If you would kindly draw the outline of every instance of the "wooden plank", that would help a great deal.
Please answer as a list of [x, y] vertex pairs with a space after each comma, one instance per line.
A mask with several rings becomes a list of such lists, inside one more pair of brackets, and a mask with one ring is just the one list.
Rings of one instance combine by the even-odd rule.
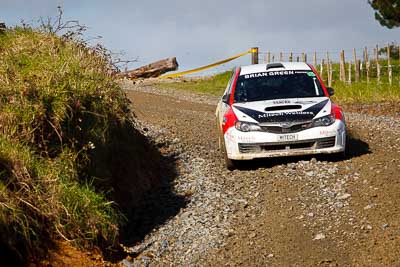
[[168, 72], [169, 71], [174, 71], [178, 69], [178, 65], [177, 61], [175, 57], [171, 58], [169, 58], [157, 61], [152, 63], [133, 70], [117, 73], [116, 76], [122, 78], [135, 79], [140, 78], [144, 78], [157, 77], [164, 73]]

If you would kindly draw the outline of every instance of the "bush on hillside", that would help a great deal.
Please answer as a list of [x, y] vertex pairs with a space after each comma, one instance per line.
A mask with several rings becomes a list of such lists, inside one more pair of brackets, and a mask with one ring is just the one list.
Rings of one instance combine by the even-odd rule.
[[[124, 205], [129, 206], [141, 196], [137, 193], [150, 188], [158, 168], [157, 163], [158, 155], [149, 148], [148, 142], [135, 128], [128, 101], [123, 92], [112, 76], [113, 67], [108, 57], [102, 50], [89, 48], [82, 42], [58, 36], [52, 32], [19, 27], [0, 33], [0, 247], [4, 253], [12, 252], [21, 259], [40, 254], [49, 246], [49, 241], [60, 239], [70, 240], [77, 244], [90, 246], [94, 244], [111, 245], [115, 243], [123, 216], [112, 200], [120, 200], [124, 194]], [[148, 155], [153, 158], [154, 168], [144, 168], [146, 164]]]

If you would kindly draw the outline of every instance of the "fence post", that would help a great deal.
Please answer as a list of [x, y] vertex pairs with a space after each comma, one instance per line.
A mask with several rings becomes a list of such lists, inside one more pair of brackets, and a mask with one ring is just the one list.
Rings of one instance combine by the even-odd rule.
[[320, 68], [320, 76], [323, 81], [323, 74], [324, 68], [323, 67], [325, 63], [323, 58], [321, 61]]
[[377, 44], [374, 53], [375, 51], [375, 60], [377, 72], [376, 76], [377, 78], [377, 83], [379, 84], [381, 79], [380, 74], [381, 74], [379, 60], [379, 48]]
[[355, 47], [353, 50], [354, 57], [354, 61], [355, 77], [355, 82], [359, 82], [360, 80], [360, 64], [357, 58], [356, 51]]
[[343, 48], [340, 53], [340, 81], [341, 81], [345, 82], [346, 80], [345, 67], [345, 56]]
[[264, 54], [263, 59], [263, 63], [268, 64], [266, 63], [270, 63], [268, 62], [268, 58], [267, 54]]
[[258, 64], [258, 60], [259, 56], [258, 47], [254, 47], [252, 48], [251, 49], [252, 58], [251, 60], [251, 64]]
[[313, 54], [313, 65], [316, 69], [317, 67], [317, 56], [315, 51]]
[[349, 64], [348, 67], [348, 83], [351, 84], [352, 82], [351, 76], [353, 75], [351, 75], [352, 67], [351, 69], [352, 65], [350, 60], [348, 63]]
[[366, 46], [365, 49], [365, 63], [366, 71], [367, 83], [371, 82], [370, 81], [370, 64], [368, 50]]
[[391, 57], [391, 53], [390, 44], [388, 44], [387, 47], [387, 55], [388, 59], [387, 57], [388, 63], [388, 77], [389, 83], [391, 86], [392, 82], [392, 74]]
[[331, 65], [330, 61], [329, 52], [326, 52], [327, 60], [327, 74], [328, 86], [330, 87], [332, 82], [331, 75], [332, 74], [331, 69]]

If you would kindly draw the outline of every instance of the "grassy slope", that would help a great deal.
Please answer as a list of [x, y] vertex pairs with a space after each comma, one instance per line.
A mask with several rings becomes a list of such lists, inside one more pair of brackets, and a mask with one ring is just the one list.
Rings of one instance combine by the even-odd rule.
[[[400, 73], [399, 68], [393, 68], [393, 85], [388, 84], [387, 76], [383, 76], [380, 84], [377, 83], [376, 78], [371, 78], [370, 83], [366, 83], [364, 75], [361, 82], [349, 84], [338, 81], [338, 70], [339, 66], [336, 63], [333, 67], [334, 72], [332, 86], [335, 90], [334, 100], [344, 103], [352, 103], [363, 102], [367, 103], [374, 102], [400, 102]], [[203, 80], [169, 83], [161, 83], [157, 85], [161, 88], [173, 88], [192, 91], [194, 92], [205, 93], [220, 96], [223, 92], [231, 76], [231, 72], [225, 72]], [[371, 72], [372, 77], [377, 73]], [[381, 64], [385, 67], [384, 62]], [[351, 76], [354, 77], [354, 72]]]
[[135, 129], [127, 98], [110, 74], [111, 67], [107, 58], [100, 52], [87, 48], [84, 44], [37, 30], [16, 28], [0, 33], [0, 259], [5, 255], [14, 255], [17, 260], [23, 262], [29, 257], [43, 255], [52, 240], [65, 239], [81, 245], [113, 245], [117, 240], [118, 230], [123, 220], [121, 214], [111, 200], [126, 197], [119, 202], [128, 206], [138, 198], [140, 189], [151, 186], [153, 174], [158, 168], [157, 154], [150, 155], [155, 166], [150, 166], [151, 171], [145, 171], [149, 161], [146, 155], [152, 153], [145, 140]]

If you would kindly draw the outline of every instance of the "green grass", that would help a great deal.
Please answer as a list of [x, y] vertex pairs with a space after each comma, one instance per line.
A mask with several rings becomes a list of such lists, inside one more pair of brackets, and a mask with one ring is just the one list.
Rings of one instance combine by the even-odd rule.
[[335, 94], [333, 97], [334, 100], [338, 102], [349, 103], [361, 103], [384, 102], [400, 102], [400, 85], [398, 84], [388, 85], [390, 84], [380, 84], [375, 81], [371, 81], [370, 83], [362, 82], [349, 84], [341, 82], [335, 82], [332, 86], [335, 90]]
[[[42, 256], [54, 240], [69, 240], [75, 244], [84, 246], [101, 245], [111, 246], [116, 244], [119, 228], [123, 221], [123, 216], [113, 201], [112, 194], [118, 193], [118, 183], [123, 184], [134, 179], [112, 166], [110, 162], [123, 162], [128, 155], [133, 160], [137, 159], [134, 148], [122, 156], [115, 152], [122, 148], [140, 146], [140, 143], [134, 144], [135, 129], [127, 98], [112, 76], [112, 66], [108, 59], [101, 51], [89, 48], [81, 42], [59, 37], [42, 29], [20, 28], [16, 27], [0, 34], [0, 248], [8, 253], [14, 253], [23, 261], [30, 257]], [[134, 192], [125, 191], [128, 196]], [[130, 140], [119, 136], [129, 136]]]
[[201, 93], [215, 95], [221, 95], [225, 89], [230, 78], [232, 74], [231, 70], [226, 72], [220, 73], [210, 77], [206, 77], [203, 79], [197, 79], [186, 81], [186, 80], [182, 82], [162, 83], [157, 84], [158, 87], [166, 89], [171, 88], [182, 90], [186, 90], [191, 91], [197, 93]]

